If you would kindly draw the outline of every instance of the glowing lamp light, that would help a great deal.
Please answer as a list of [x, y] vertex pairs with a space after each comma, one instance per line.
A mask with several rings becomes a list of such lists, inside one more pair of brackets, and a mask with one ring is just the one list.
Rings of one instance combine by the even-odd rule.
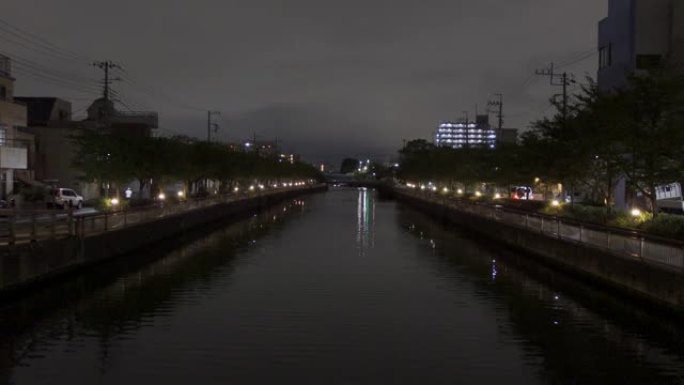
[[450, 190], [446, 187], [444, 187], [442, 191], [445, 193], [448, 193], [449, 191]]
[[113, 198], [110, 200], [110, 204], [113, 206], [117, 206], [120, 203], [118, 198]]
[[459, 194], [463, 194], [463, 190], [462, 189], [458, 189], [457, 192]]
[[558, 200], [554, 199], [553, 201], [552, 199], [551, 205], [554, 207], [558, 207], [560, 206], [560, 202]]
[[496, 193], [494, 196], [494, 199], [501, 199], [501, 195], [500, 193]]
[[631, 210], [631, 215], [635, 217], [637, 217], [641, 216], [641, 210], [637, 209], [639, 208], [635, 208]]
[[538, 177], [536, 177], [534, 180], [535, 183], [538, 183], [542, 180]]
[[184, 191], [179, 191], [178, 190], [177, 195], [179, 198], [183, 198], [185, 195]]
[[255, 185], [254, 187], [253, 185], [249, 187], [249, 191], [254, 191], [255, 189]]
[[476, 197], [481, 197], [482, 195], [483, 194], [479, 191], [476, 191], [475, 194]]
[[237, 193], [239, 191], [239, 187], [236, 187], [232, 190]]
[[163, 193], [159, 193], [158, 198], [158, 199], [163, 201], [164, 200], [166, 199], [166, 195]]

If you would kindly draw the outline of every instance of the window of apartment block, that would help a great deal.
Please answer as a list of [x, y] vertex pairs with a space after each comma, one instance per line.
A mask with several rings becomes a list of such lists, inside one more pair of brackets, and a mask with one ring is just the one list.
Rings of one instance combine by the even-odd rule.
[[7, 133], [7, 126], [0, 124], [0, 146], [5, 145], [6, 141]]
[[612, 45], [608, 44], [609, 45], [604, 46], [599, 49], [599, 69], [605, 68], [610, 66], [612, 63]]
[[658, 67], [661, 63], [661, 59], [662, 59], [661, 55], [636, 55], [636, 69], [646, 70], [651, 69]]
[[5, 86], [1, 85], [0, 86], [0, 100], [6, 100], [7, 98], [7, 90]]

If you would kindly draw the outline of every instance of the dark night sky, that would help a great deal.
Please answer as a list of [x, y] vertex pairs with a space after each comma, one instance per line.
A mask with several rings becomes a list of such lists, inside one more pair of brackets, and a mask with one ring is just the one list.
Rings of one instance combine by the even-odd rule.
[[15, 55], [25, 62], [16, 71], [18, 94], [25, 96], [57, 96], [72, 100], [78, 110], [96, 95], [98, 73], [88, 61], [108, 58], [124, 65], [128, 80], [114, 86], [131, 109], [154, 109], [161, 114], [161, 136], [176, 133], [206, 136], [206, 109], [222, 110], [220, 139], [240, 141], [255, 134], [262, 138], [280, 137], [285, 148], [302, 153], [308, 161], [337, 161], [346, 154], [387, 160], [406, 138], [428, 138], [440, 120], [460, 118], [466, 109], [473, 115], [477, 103], [481, 112], [491, 93], [505, 93], [506, 126], [524, 128], [547, 110], [547, 99], [558, 90], [548, 86], [548, 79], [531, 78], [534, 69], [555, 61], [559, 63], [586, 59], [565, 67], [582, 79], [588, 74], [595, 76], [597, 57], [585, 55], [596, 48], [597, 22], [607, 13], [607, 0], [347, 0], [343, 1], [307, 0], [144, 0], [61, 0], [3, 0], [0, 4], [0, 19], [77, 54], [57, 54], [6, 33], [7, 25], [0, 24], [0, 51]]

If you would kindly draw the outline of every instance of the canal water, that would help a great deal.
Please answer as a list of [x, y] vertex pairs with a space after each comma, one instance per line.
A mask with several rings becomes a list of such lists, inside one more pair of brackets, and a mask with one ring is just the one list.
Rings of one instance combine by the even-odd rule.
[[23, 384], [476, 384], [684, 384], [684, 334], [679, 323], [539, 265], [527, 257], [500, 249], [459, 229], [444, 226], [421, 213], [392, 201], [381, 200], [373, 190], [341, 188], [282, 204], [243, 221], [179, 239], [92, 270], [24, 298], [0, 304], [0, 383]]

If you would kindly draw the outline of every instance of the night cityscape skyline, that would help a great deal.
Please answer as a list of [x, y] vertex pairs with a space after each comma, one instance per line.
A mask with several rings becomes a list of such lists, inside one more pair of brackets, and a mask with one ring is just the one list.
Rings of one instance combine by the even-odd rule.
[[17, 74], [17, 96], [55, 96], [72, 101], [77, 117], [96, 95], [101, 74], [89, 64], [95, 60], [113, 60], [127, 71], [113, 86], [126, 108], [159, 111], [161, 135], [185, 134], [204, 138], [204, 110], [221, 110], [219, 139], [238, 142], [257, 134], [265, 139], [280, 138], [288, 150], [300, 153], [309, 161], [337, 163], [345, 156], [372, 156], [384, 161], [391, 159], [404, 139], [430, 138], [439, 121], [461, 119], [463, 111], [484, 112], [493, 94], [503, 93], [505, 126], [521, 130], [550, 110], [548, 100], [556, 92], [545, 79], [533, 76], [535, 70], [554, 62], [583, 80], [585, 76], [597, 77], [597, 22], [606, 15], [607, 3], [594, 1], [572, 2], [457, 2], [435, 1], [427, 3], [369, 2], [321, 3], [301, 1], [284, 5], [274, 1], [218, 3], [206, 0], [178, 13], [178, 6], [151, 2], [121, 2], [107, 11], [107, 17], [91, 17], [99, 5], [84, 1], [69, 1], [69, 5], [11, 0], [0, 5], [3, 19], [70, 52], [64, 61], [11, 35], [5, 35], [5, 53], [13, 53], [31, 63], [40, 63], [54, 74], [68, 74], [69, 84], [45, 83], [30, 66]]
[[684, 52], [684, 0], [331, 0], [122, 0], [116, 3], [88, 0], [3, 0], [0, 4], [0, 384], [222, 384], [466, 384], [575, 385], [684, 384]]

